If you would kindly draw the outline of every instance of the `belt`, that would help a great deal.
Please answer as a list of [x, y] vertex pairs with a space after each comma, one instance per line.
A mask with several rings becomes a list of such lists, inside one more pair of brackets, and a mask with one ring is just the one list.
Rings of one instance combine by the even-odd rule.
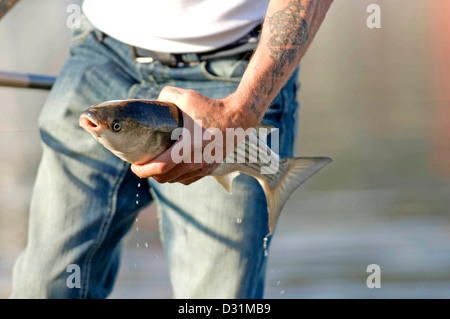
[[150, 63], [156, 60], [163, 64], [171, 67], [188, 65], [200, 62], [205, 61], [223, 58], [228, 58], [235, 57], [243, 59], [250, 59], [251, 55], [258, 45], [259, 39], [259, 33], [261, 30], [261, 25], [259, 25], [245, 36], [234, 42], [228, 45], [211, 51], [196, 53], [173, 53], [153, 51], [138, 47], [131, 46], [133, 56], [138, 63]]

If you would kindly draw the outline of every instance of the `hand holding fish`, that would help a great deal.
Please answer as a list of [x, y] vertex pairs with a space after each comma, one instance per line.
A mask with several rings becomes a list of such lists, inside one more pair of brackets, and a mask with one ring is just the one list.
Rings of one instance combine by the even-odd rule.
[[[214, 127], [222, 131], [224, 137], [226, 128], [241, 128], [245, 130], [258, 125], [270, 103], [293, 72], [303, 56], [323, 20], [332, 0], [320, 1], [296, 1], [284, 0], [279, 2], [270, 2], [261, 36], [260, 44], [255, 51], [236, 91], [225, 99], [219, 100], [213, 100], [195, 91], [169, 87], [162, 90], [158, 100], [174, 103], [182, 110], [186, 122], [184, 127], [193, 133], [193, 120], [200, 121], [203, 129]], [[203, 160], [176, 164], [172, 159], [171, 148], [149, 163], [142, 165], [133, 165], [132, 169], [135, 174], [141, 177], [152, 177], [159, 182], [180, 182], [187, 185], [211, 173], [218, 167], [218, 163], [207, 163]], [[194, 147], [205, 148], [205, 142]], [[221, 161], [227, 154], [225, 149]]]
[[[187, 184], [199, 179], [206, 175], [212, 175], [230, 194], [232, 190], [232, 180], [241, 173], [253, 176], [260, 183], [266, 195], [268, 206], [270, 232], [272, 232], [284, 204], [293, 191], [332, 160], [327, 157], [313, 157], [281, 158], [266, 145], [254, 132], [250, 132], [250, 138], [244, 138], [222, 163], [216, 166], [199, 161], [199, 165], [187, 164], [178, 166], [181, 161], [174, 161], [172, 151], [167, 151], [174, 148], [183, 141], [174, 142], [173, 134], [176, 130], [183, 129], [183, 118], [189, 120], [187, 113], [183, 114], [175, 104], [168, 102], [145, 100], [117, 100], [105, 102], [92, 106], [81, 115], [79, 121], [80, 125], [100, 143], [114, 154], [123, 160], [131, 163], [136, 174], [144, 176], [155, 176], [159, 182], [179, 180]], [[191, 91], [184, 91], [185, 94], [197, 95], [198, 100], [209, 100], [208, 98]], [[239, 154], [243, 155], [244, 162], [235, 161]], [[206, 107], [215, 108], [214, 104], [207, 104]], [[260, 124], [258, 127], [268, 127]], [[220, 162], [218, 157], [215, 164]], [[217, 145], [223, 149], [222, 144]], [[191, 145], [189, 140], [189, 150]], [[187, 154], [191, 156], [188, 150]]]
[[[332, 160], [327, 157], [311, 157], [281, 158], [254, 134], [249, 134], [255, 138], [245, 139], [245, 134], [236, 139], [225, 138], [227, 129], [239, 128], [245, 131], [249, 128], [257, 127], [270, 104], [297, 67], [323, 20], [332, 0], [310, 1], [279, 0], [270, 2], [265, 19], [260, 41], [235, 92], [221, 100], [210, 99], [196, 91], [167, 87], [160, 92], [159, 101], [141, 100], [125, 100], [104, 102], [90, 108], [80, 116], [80, 125], [109, 150], [122, 159], [132, 164], [133, 173], [141, 177], [152, 177], [159, 182], [179, 182], [188, 185], [207, 175], [211, 175], [231, 194], [233, 179], [242, 172], [256, 178], [266, 194], [269, 222], [269, 229], [272, 233], [284, 204], [295, 189]], [[221, 158], [214, 154], [215, 162], [206, 161], [203, 155], [211, 141], [205, 139], [202, 135], [200, 144], [194, 135], [194, 140], [183, 153], [182, 158], [186, 159], [201, 152], [201, 159], [188, 162], [174, 161], [174, 148], [186, 141], [188, 134], [181, 134], [181, 139], [174, 143], [173, 132], [182, 128], [195, 133], [195, 121], [202, 121], [200, 127], [203, 134], [214, 128], [220, 132], [222, 137], [219, 141], [213, 141]], [[234, 161], [235, 155], [244, 154], [245, 161], [241, 163]], [[251, 154], [259, 154], [255, 161], [251, 160]], [[233, 147], [226, 147], [230, 141]], [[267, 167], [266, 163], [274, 164]]]
[[[231, 128], [242, 127], [243, 121], [242, 115], [235, 111], [230, 102], [230, 98], [222, 100], [215, 100], [203, 95], [196, 91], [172, 87], [165, 87], [161, 92], [158, 99], [160, 101], [173, 103], [179, 107], [182, 112], [185, 132], [175, 144], [157, 157], [147, 163], [141, 164], [134, 164], [130, 167], [136, 175], [142, 178], [153, 177], [158, 183], [172, 183], [179, 182], [186, 185], [190, 184], [213, 172], [227, 156], [227, 148], [229, 153], [233, 151], [237, 145], [234, 140], [227, 142], [234, 144], [226, 147], [226, 142], [216, 136], [226, 137], [226, 129]], [[203, 155], [203, 148], [207, 145], [223, 149], [222, 155], [219, 161], [207, 162], [203, 156], [199, 159], [195, 157], [195, 153]], [[183, 161], [179, 162], [174, 161], [172, 152], [177, 143], [189, 142], [184, 139], [190, 139], [191, 152], [184, 154]], [[198, 134], [203, 138], [205, 130], [212, 129], [220, 130], [221, 134], [216, 134], [213, 140], [198, 139]], [[201, 134], [195, 133], [200, 131]]]

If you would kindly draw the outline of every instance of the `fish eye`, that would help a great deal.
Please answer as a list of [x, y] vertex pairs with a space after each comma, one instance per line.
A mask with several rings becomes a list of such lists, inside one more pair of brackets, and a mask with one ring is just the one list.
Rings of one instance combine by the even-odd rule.
[[119, 132], [122, 128], [122, 123], [120, 121], [116, 120], [112, 122], [111, 127], [114, 132]]

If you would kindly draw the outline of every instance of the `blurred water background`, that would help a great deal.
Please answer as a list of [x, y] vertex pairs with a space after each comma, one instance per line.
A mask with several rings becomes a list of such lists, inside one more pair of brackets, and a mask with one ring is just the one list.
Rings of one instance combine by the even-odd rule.
[[[293, 194], [283, 212], [269, 253], [266, 298], [450, 298], [450, 61], [449, 24], [450, 0], [400, 0], [336, 0], [314, 42], [302, 62], [300, 99], [302, 107], [297, 152], [299, 156], [325, 155], [335, 160]], [[32, 188], [41, 153], [37, 118], [48, 91], [0, 87], [0, 298], [7, 298], [11, 288], [12, 263], [26, 244], [28, 211]], [[74, 0], [21, 0], [0, 23], [0, 70], [17, 71], [57, 75], [68, 53], [70, 30], [66, 25], [67, 7]], [[121, 269], [112, 298], [171, 298], [171, 290], [156, 223], [155, 211], [153, 205], [143, 211], [125, 240]], [[381, 29], [368, 29], [366, 7], [373, 2], [381, 7]], [[381, 288], [369, 289], [366, 284], [367, 268], [372, 263], [381, 267]]]

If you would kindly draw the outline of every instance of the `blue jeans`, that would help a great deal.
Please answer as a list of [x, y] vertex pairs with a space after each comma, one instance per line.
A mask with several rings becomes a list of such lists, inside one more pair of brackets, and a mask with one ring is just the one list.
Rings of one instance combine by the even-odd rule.
[[[229, 195], [213, 178], [207, 177], [189, 186], [178, 184], [160, 184], [151, 179], [140, 179], [131, 172], [129, 164], [120, 160], [96, 141], [78, 125], [79, 115], [91, 105], [108, 100], [133, 98], [156, 99], [161, 89], [167, 85], [193, 89], [213, 98], [225, 97], [236, 89], [248, 62], [232, 59], [225, 59], [199, 63], [188, 67], [171, 68], [156, 62], [144, 64], [137, 63], [132, 57], [130, 47], [110, 37], [104, 37], [84, 17], [81, 28], [74, 32], [71, 48], [71, 56], [66, 62], [43, 108], [39, 121], [43, 152], [33, 192], [29, 221], [28, 244], [14, 265], [12, 298], [105, 298], [112, 290], [118, 269], [122, 239], [130, 229], [140, 209], [156, 200], [161, 238], [167, 259], [174, 298], [262, 298], [267, 258], [264, 252], [264, 237], [269, 233], [265, 195], [254, 178], [241, 175], [233, 183], [233, 194]], [[298, 117], [296, 72], [276, 98], [265, 115], [264, 121], [279, 128], [281, 156], [292, 156]], [[79, 267], [79, 287], [68, 286], [68, 266], [74, 264]]]

